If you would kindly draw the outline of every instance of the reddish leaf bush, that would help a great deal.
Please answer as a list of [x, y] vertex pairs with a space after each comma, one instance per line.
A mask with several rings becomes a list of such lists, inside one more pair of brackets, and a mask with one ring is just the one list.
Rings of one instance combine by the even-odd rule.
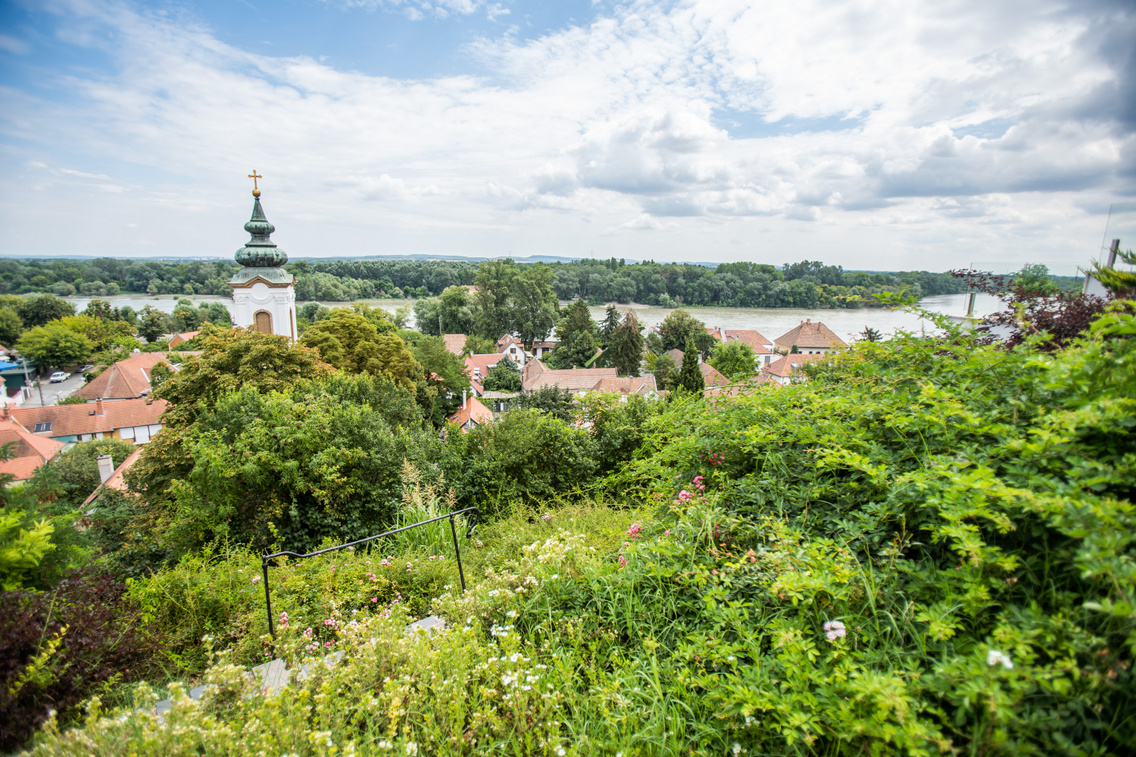
[[[0, 754], [18, 750], [48, 717], [49, 710], [55, 710], [62, 723], [74, 716], [78, 704], [98, 690], [105, 682], [123, 683], [138, 678], [153, 655], [154, 643], [140, 627], [137, 609], [123, 597], [124, 586], [109, 573], [91, 566], [73, 571], [50, 592], [13, 591], [0, 594], [0, 677]], [[56, 649], [50, 649], [58, 638]]]

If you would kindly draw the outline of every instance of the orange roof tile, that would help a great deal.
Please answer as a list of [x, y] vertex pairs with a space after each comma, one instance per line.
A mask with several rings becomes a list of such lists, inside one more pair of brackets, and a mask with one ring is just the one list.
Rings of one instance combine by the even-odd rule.
[[[571, 391], [585, 391], [590, 390], [600, 381], [604, 379], [618, 379], [618, 371], [614, 368], [594, 368], [588, 369], [579, 368], [574, 369], [527, 371], [522, 383], [522, 391], [528, 392], [535, 391], [548, 386], [554, 386]], [[539, 362], [535, 360], [529, 364]]]
[[465, 347], [468, 336], [464, 334], [444, 334], [442, 337], [447, 350], [456, 355], [460, 355]]
[[111, 365], [97, 377], [78, 390], [75, 395], [91, 400], [98, 398], [114, 400], [139, 398], [151, 391], [150, 373], [155, 365], [168, 362], [164, 353], [141, 353]]
[[56, 456], [66, 445], [55, 440], [30, 433], [15, 418], [0, 418], [0, 445], [12, 443], [12, 459], [0, 462], [0, 473], [7, 473], [12, 475], [15, 481], [22, 481], [30, 478], [39, 467]]
[[100, 407], [103, 413], [99, 415], [99, 403], [48, 406], [40, 408], [12, 408], [12, 416], [27, 428], [34, 428], [35, 424], [51, 422], [53, 428], [43, 436], [58, 437], [97, 433], [108, 433], [123, 427], [157, 424], [168, 404], [164, 399], [152, 400], [142, 398], [103, 403]]
[[782, 377], [787, 377], [791, 375], [804, 364], [813, 361], [822, 359], [827, 357], [827, 355], [819, 354], [788, 354], [762, 368], [764, 374]]
[[703, 362], [698, 365], [703, 377], [704, 383], [706, 387], [725, 386], [731, 383], [729, 379], [708, 363]]
[[474, 397], [470, 397], [466, 399], [464, 406], [459, 408], [448, 420], [455, 423], [464, 428], [468, 424], [480, 425], [493, 421], [493, 414], [487, 407]]
[[469, 375], [473, 378], [479, 378], [483, 380], [494, 366], [503, 359], [508, 359], [500, 353], [491, 353], [489, 354], [476, 354], [470, 355], [465, 358], [465, 364]]
[[654, 375], [639, 377], [603, 378], [591, 390], [603, 393], [636, 394], [645, 394], [658, 391]]
[[775, 340], [775, 346], [788, 351], [795, 345], [799, 348], [810, 348], [841, 349], [847, 346], [835, 333], [821, 322], [813, 322], [807, 320]]
[[145, 447], [138, 447], [115, 469], [110, 478], [105, 482], [100, 484], [84, 502], [84, 506], [90, 504], [104, 488], [109, 488], [126, 493], [127, 489], [124, 479], [124, 473], [131, 468], [139, 458], [144, 448]]

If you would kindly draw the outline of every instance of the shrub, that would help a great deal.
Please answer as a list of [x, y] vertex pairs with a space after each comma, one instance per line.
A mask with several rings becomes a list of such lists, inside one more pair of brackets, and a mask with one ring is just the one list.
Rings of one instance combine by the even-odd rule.
[[135, 679], [146, 671], [154, 643], [138, 623], [135, 605], [123, 597], [123, 587], [110, 574], [93, 567], [73, 571], [51, 593], [8, 592], [0, 596], [0, 604], [5, 610], [0, 616], [0, 750], [6, 753], [21, 747], [39, 725], [48, 719], [50, 710], [57, 711], [60, 722], [67, 723], [75, 717], [77, 703], [93, 694]]

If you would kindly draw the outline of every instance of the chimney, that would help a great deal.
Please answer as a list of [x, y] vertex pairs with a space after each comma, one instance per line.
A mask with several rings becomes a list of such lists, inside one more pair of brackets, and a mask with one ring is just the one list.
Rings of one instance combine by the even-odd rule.
[[100, 478], [102, 483], [106, 483], [112, 475], [114, 471], [114, 467], [111, 455], [107, 454], [98, 455], [97, 461]]
[[96, 399], [96, 415], [102, 416], [104, 413], [102, 397]]
[[467, 390], [463, 388], [462, 397], [462, 406], [461, 404], [462, 409], [465, 409], [467, 404]]

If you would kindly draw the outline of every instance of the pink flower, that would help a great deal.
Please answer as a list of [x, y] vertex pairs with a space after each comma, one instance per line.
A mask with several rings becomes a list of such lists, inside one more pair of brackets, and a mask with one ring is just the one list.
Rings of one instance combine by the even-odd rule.
[[628, 530], [628, 535], [633, 538], [637, 537], [640, 534], [641, 528], [640, 524], [637, 522], [631, 525]]
[[619, 555], [619, 564], [622, 568], [623, 567], [627, 565], [627, 560], [623, 555]]
[[377, 597], [376, 597], [369, 600], [373, 603], [377, 603]]
[[253, 584], [257, 583], [261, 580], [261, 576], [255, 576], [253, 577], [252, 577], [251, 581]]
[[692, 495], [685, 489], [679, 492], [678, 498], [682, 501], [686, 501], [690, 499]]
[[671, 533], [672, 532], [668, 529], [664, 531], [664, 535], [670, 535]]
[[697, 488], [701, 490], [705, 488], [703, 482], [703, 478], [700, 474], [693, 479], [693, 483]]

